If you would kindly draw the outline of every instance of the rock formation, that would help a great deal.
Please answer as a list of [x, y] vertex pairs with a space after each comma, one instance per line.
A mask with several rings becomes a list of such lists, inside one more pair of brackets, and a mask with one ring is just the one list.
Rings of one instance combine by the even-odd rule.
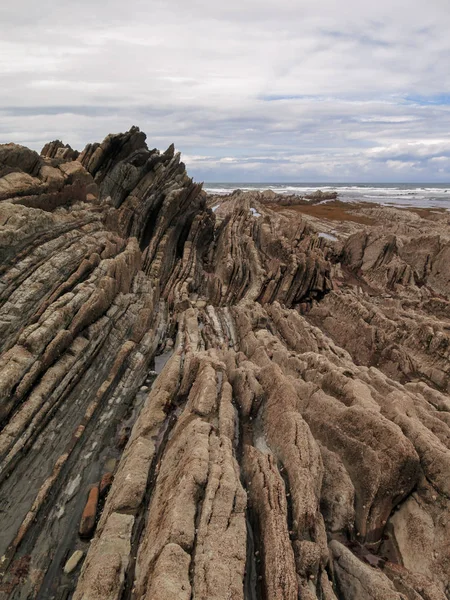
[[[289, 206], [308, 205], [320, 203], [327, 201], [332, 201], [337, 199], [338, 195], [337, 191], [330, 191], [324, 192], [320, 189], [305, 195], [301, 196], [294, 194], [279, 194], [270, 189], [245, 193], [241, 189], [236, 189], [226, 197], [232, 198], [237, 196], [241, 197], [244, 196], [251, 199], [256, 202], [270, 205], [275, 203], [279, 206]], [[225, 198], [222, 194], [218, 196], [212, 196], [212, 200], [217, 199], [222, 202]]]
[[149, 600], [297, 600], [443, 600], [450, 597], [450, 335], [450, 220], [446, 213], [424, 215], [395, 209], [354, 207], [354, 220], [330, 221], [288, 209], [272, 211], [252, 193], [210, 198], [190, 179], [173, 146], [164, 152], [148, 149], [143, 133], [134, 128], [77, 152], [57, 141], [46, 145], [41, 154], [13, 144], [0, 146], [0, 571], [0, 599]]

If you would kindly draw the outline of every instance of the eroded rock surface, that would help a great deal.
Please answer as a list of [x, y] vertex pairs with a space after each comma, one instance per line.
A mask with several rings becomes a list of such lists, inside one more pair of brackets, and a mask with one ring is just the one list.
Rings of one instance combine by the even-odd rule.
[[448, 216], [381, 208], [354, 208], [355, 220], [340, 224], [285, 208], [274, 212], [265, 206], [277, 199], [240, 193], [210, 199], [189, 177], [173, 146], [163, 153], [148, 149], [143, 133], [136, 128], [88, 146], [79, 154], [59, 141], [48, 143], [40, 155], [13, 143], [0, 147], [0, 556], [0, 599], [137, 600], [285, 600], [442, 600], [450, 597], [450, 393], [449, 347], [450, 241]]

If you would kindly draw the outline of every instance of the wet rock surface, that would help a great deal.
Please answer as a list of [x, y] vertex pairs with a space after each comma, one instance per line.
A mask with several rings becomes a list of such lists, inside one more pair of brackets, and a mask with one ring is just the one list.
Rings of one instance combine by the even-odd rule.
[[331, 220], [282, 206], [272, 212], [273, 195], [263, 200], [252, 193], [210, 198], [191, 180], [173, 146], [163, 153], [148, 149], [143, 133], [136, 128], [89, 146], [79, 154], [59, 141], [48, 143], [40, 155], [15, 144], [0, 145], [0, 599], [150, 600], [181, 599], [441, 600], [450, 597], [450, 371], [449, 366], [450, 222], [447, 213], [421, 213], [382, 207], [352, 208], [354, 220]]

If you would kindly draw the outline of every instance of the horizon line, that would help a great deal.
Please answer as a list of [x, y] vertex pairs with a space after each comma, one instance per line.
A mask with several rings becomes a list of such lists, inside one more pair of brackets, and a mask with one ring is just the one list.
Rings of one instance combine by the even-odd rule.
[[362, 185], [360, 184], [369, 185], [371, 184], [376, 185], [427, 185], [431, 184], [446, 185], [450, 186], [450, 181], [369, 181], [296, 181], [290, 180], [288, 181], [203, 181], [202, 184], [217, 184], [232, 185], [236, 184], [259, 185], [257, 184], [272, 185], [303, 184], [303, 185], [307, 184], [340, 185]]

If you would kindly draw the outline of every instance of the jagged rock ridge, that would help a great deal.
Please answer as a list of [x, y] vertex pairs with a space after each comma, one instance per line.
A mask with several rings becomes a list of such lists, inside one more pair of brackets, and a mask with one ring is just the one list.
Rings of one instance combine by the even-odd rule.
[[73, 598], [77, 600], [254, 599], [441, 600], [449, 596], [450, 491], [449, 302], [450, 285], [448, 215], [437, 222], [408, 213], [367, 211], [379, 226], [354, 225], [354, 231], [334, 229], [336, 242], [320, 235], [325, 224], [290, 211], [272, 212], [250, 193], [211, 199], [189, 177], [172, 145], [164, 154], [147, 148], [144, 134], [134, 128], [77, 152], [57, 141], [46, 145], [40, 155], [17, 145], [0, 146], [0, 505], [2, 512], [0, 598]]

